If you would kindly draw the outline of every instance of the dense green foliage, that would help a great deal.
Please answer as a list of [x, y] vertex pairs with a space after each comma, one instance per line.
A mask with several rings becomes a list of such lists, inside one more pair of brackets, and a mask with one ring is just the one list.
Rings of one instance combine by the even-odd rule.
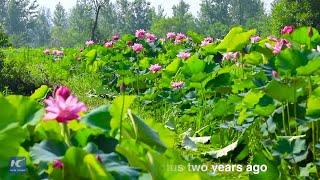
[[[3, 151], [0, 156], [1, 161], [6, 162], [14, 155], [27, 156], [28, 173], [18, 178], [35, 177], [47, 177], [51, 179], [76, 179], [83, 178], [98, 179], [136, 179], [143, 177], [147, 179], [207, 179], [218, 178], [237, 179], [241, 178], [260, 179], [293, 179], [308, 178], [317, 179], [319, 171], [319, 127], [320, 103], [319, 99], [320, 35], [316, 29], [302, 27], [284, 35], [276, 42], [283, 42], [284, 37], [290, 45], [282, 46], [280, 53], [275, 51], [276, 43], [273, 39], [263, 39], [250, 42], [250, 37], [256, 34], [256, 30], [247, 31], [240, 27], [234, 27], [223, 40], [200, 46], [202, 36], [189, 32], [189, 38], [180, 43], [176, 43], [168, 39], [149, 43], [144, 39], [139, 39], [131, 35], [124, 35], [110, 47], [94, 44], [89, 45], [82, 50], [74, 49], [66, 49], [63, 56], [43, 53], [43, 49], [5, 49], [6, 56], [2, 70], [6, 77], [0, 81], [1, 87], [6, 86], [5, 96], [0, 95], [0, 129], [0, 141], [11, 151]], [[81, 116], [80, 120], [67, 123], [43, 120], [45, 106], [43, 102], [57, 85], [66, 85], [72, 88], [76, 95], [89, 106], [90, 110]], [[231, 164], [239, 164], [244, 169], [231, 173], [225, 169], [212, 173], [212, 169], [202, 170], [188, 169], [189, 165], [200, 165]], [[145, 49], [138, 52], [129, 47], [128, 42], [141, 43]], [[13, 175], [6, 172], [7, 164], [3, 163], [0, 166], [5, 178], [10, 179]], [[266, 165], [267, 171], [247, 169], [251, 165]], [[152, 72], [151, 66], [157, 63], [162, 66], [160, 70]], [[183, 51], [192, 55], [186, 58], [176, 56]], [[54, 164], [55, 160], [60, 160], [63, 164], [62, 168]], [[182, 81], [184, 85], [178, 87], [172, 83]], [[10, 95], [15, 93], [28, 95], [24, 96]], [[12, 82], [15, 77], [19, 82]]]
[[320, 28], [320, 11], [319, 13], [320, 5], [320, 1], [316, 0], [278, 0], [273, 4], [272, 21], [272, 32], [276, 34], [280, 33], [279, 32], [279, 29], [284, 26], [289, 24], [297, 26], [297, 27], [302, 26], [307, 26], [307, 25], [315, 27]]

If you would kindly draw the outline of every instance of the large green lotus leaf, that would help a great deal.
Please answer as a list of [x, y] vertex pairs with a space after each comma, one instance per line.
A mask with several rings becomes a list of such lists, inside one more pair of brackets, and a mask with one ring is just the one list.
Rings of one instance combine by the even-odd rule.
[[230, 31], [225, 37], [222, 41], [216, 48], [217, 50], [222, 51], [229, 51], [227, 52], [234, 51], [241, 51], [249, 42], [250, 37], [254, 35], [256, 32], [256, 30], [244, 31], [245, 30], [241, 27], [235, 27], [230, 30]]
[[195, 56], [192, 56], [191, 58], [187, 60], [187, 61], [184, 65], [182, 69], [182, 71], [184, 74], [191, 75], [198, 74], [204, 72], [206, 65], [206, 63], [204, 61], [200, 60]]
[[145, 171], [148, 169], [146, 153], [147, 153], [147, 150], [138, 142], [133, 139], [123, 139], [120, 144], [116, 147], [116, 151], [120, 153], [122, 155], [127, 159], [130, 165], [130, 166], [139, 168]]
[[11, 123], [6, 126], [2, 125], [0, 128], [0, 143], [2, 147], [1, 149], [0, 147], [0, 169], [4, 167], [8, 167], [8, 165], [9, 159], [16, 155], [17, 155], [21, 143], [24, 142], [28, 134], [25, 129], [21, 129], [23, 128], [16, 122], [17, 123]]
[[245, 63], [247, 63], [253, 65], [258, 65], [262, 63], [263, 61], [263, 54], [262, 54], [258, 52], [254, 51], [249, 54], [246, 54], [244, 57]]
[[49, 121], [40, 121], [36, 126], [34, 131], [34, 135], [38, 137], [40, 139], [47, 139], [63, 141], [64, 139], [62, 135], [61, 134], [61, 127], [57, 121], [51, 120]]
[[[281, 102], [286, 102], [288, 101], [292, 103], [297, 101], [297, 98], [303, 94], [301, 94], [302, 92], [297, 90], [302, 87], [298, 87], [301, 85], [297, 85], [296, 87], [276, 81], [277, 80], [273, 80], [266, 86], [265, 91], [265, 93], [275, 99]], [[295, 91], [296, 89], [296, 93]]]
[[80, 148], [72, 147], [67, 150], [63, 159], [62, 160], [64, 164], [64, 166], [65, 178], [70, 179], [78, 179], [89, 178], [90, 176], [86, 163], [84, 163], [84, 159], [85, 157], [88, 153], [82, 149]]
[[306, 115], [313, 118], [319, 118], [320, 116], [320, 96], [311, 95], [308, 100], [307, 103]]
[[187, 34], [187, 36], [191, 37], [193, 42], [198, 43], [198, 44], [202, 42], [200, 41], [202, 41], [204, 37], [201, 35], [197, 33], [192, 31], [188, 31]]
[[160, 139], [158, 132], [155, 131], [151, 128], [140, 118], [132, 113], [131, 110], [128, 110], [128, 114], [132, 123], [134, 131], [135, 131], [136, 139], [148, 145], [153, 148], [155, 148], [159, 151], [162, 152], [166, 150], [167, 148], [162, 142]]
[[111, 128], [114, 130], [120, 127], [120, 122], [121, 118], [124, 119], [125, 119], [126, 115], [126, 113], [133, 102], [134, 102], [135, 96], [130, 96], [126, 95], [124, 96], [119, 96], [114, 99], [112, 105], [110, 109], [110, 112], [112, 116], [111, 124]]
[[308, 63], [307, 58], [306, 56], [299, 51], [291, 48], [288, 48], [284, 50], [276, 57], [275, 64], [275, 65], [280, 72], [288, 73], [295, 73], [295, 70], [301, 66], [305, 66]]
[[33, 163], [38, 164], [41, 162], [53, 162], [54, 160], [61, 159], [65, 153], [67, 149], [67, 146], [63, 143], [59, 141], [49, 140], [45, 140], [38, 144], [35, 144], [30, 150], [30, 155], [33, 161]]
[[122, 158], [117, 154], [113, 152], [114, 153], [106, 154], [99, 154], [99, 156], [106, 170], [112, 174], [115, 179], [136, 179], [139, 177], [140, 173], [138, 170], [128, 166], [128, 163], [122, 160]]
[[247, 93], [243, 100], [244, 105], [245, 105], [249, 108], [253, 108], [255, 105], [259, 103], [261, 97], [262, 98], [264, 95], [264, 93], [260, 91], [249, 91], [251, 92]]
[[320, 67], [320, 57], [318, 57], [313, 60], [309, 61], [307, 65], [303, 66], [300, 67], [296, 69], [298, 75], [302, 75], [307, 76], [311, 75], [316, 72], [319, 71]]
[[18, 121], [16, 117], [16, 111], [15, 107], [11, 104], [0, 94], [0, 129], [2, 129], [6, 127], [9, 124], [13, 122], [17, 122]]
[[87, 65], [89, 65], [93, 63], [96, 59], [97, 57], [97, 50], [95, 49], [93, 49], [90, 51], [85, 55], [87, 60]]
[[86, 165], [88, 169], [90, 175], [90, 179], [101, 179], [112, 180], [114, 179], [110, 173], [106, 171], [104, 166], [100, 163], [94, 155], [90, 154], [89, 154], [84, 157], [84, 162]]
[[44, 112], [43, 108], [41, 107], [39, 103], [34, 100], [30, 99], [29, 97], [19, 96], [7, 96], [6, 99], [13, 105], [16, 110], [15, 115], [17, 119], [20, 123], [22, 125], [36, 125], [37, 122], [42, 119]]
[[277, 137], [279, 138], [275, 146], [273, 154], [277, 155], [288, 160], [292, 163], [297, 163], [302, 161], [306, 159], [308, 154], [307, 146], [306, 144], [306, 140], [302, 138], [304, 138], [304, 136], [286, 136], [282, 137], [281, 136]]
[[109, 111], [110, 106], [104, 105], [93, 110], [84, 116], [82, 117], [81, 121], [91, 127], [93, 127], [101, 129], [105, 131], [109, 131], [111, 129], [110, 124], [111, 119], [112, 117]]
[[278, 170], [276, 162], [270, 160], [266, 157], [265, 157], [263, 153], [256, 153], [256, 155], [254, 156], [251, 164], [254, 165], [266, 165], [267, 167], [267, 171], [265, 172], [261, 172], [257, 174], [250, 173], [249, 178], [251, 180], [262, 180], [275, 179], [279, 179], [279, 176], [280, 174]]
[[49, 86], [43, 85], [41, 87], [36, 90], [35, 91], [30, 97], [30, 99], [32, 99], [38, 101], [44, 99], [47, 95], [50, 90], [51, 89], [47, 87]]
[[180, 68], [181, 60], [177, 58], [175, 59], [167, 66], [165, 70], [168, 74], [173, 75], [175, 75], [179, 68]]
[[310, 27], [301, 27], [297, 29], [292, 33], [292, 40], [301, 44], [309, 44], [311, 42], [319, 39], [319, 33], [317, 29], [313, 28], [312, 29], [312, 37], [309, 36]]

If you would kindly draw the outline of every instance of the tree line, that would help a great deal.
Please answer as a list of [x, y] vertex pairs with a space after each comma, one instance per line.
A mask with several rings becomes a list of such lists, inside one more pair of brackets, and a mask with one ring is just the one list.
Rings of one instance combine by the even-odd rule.
[[272, 9], [271, 13], [267, 13], [261, 0], [201, 0], [200, 5], [200, 9], [197, 16], [192, 15], [189, 4], [182, 0], [177, 4], [172, 7], [173, 15], [168, 17], [162, 7], [154, 7], [146, 0], [118, 0], [114, 1], [106, 0], [77, 0], [76, 4], [68, 12], [59, 2], [52, 13], [47, 9], [39, 6], [37, 0], [5, 0], [0, 2], [0, 27], [8, 34], [13, 45], [19, 47], [19, 46], [42, 47], [46, 46], [53, 47], [73, 47], [82, 45], [85, 41], [90, 39], [103, 41], [115, 34], [133, 33], [136, 29], [144, 29], [149, 30], [160, 36], [164, 36], [166, 32], [170, 31], [177, 32], [183, 32], [192, 31], [217, 38], [222, 38], [228, 31], [230, 27], [239, 25], [249, 28], [256, 28], [260, 35], [264, 36], [272, 34], [277, 34], [281, 27], [288, 24], [298, 26], [307, 25], [311, 25], [319, 28], [320, 24], [320, 0], [275, 0], [272, 5]]

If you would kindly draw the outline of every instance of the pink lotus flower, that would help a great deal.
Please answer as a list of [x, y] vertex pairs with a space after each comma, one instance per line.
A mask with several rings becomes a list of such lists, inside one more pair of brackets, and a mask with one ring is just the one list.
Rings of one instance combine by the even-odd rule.
[[179, 44], [186, 40], [187, 39], [186, 35], [182, 33], [178, 33], [176, 36], [175, 40], [175, 44]]
[[158, 64], [154, 64], [150, 66], [149, 69], [152, 73], [156, 73], [160, 71], [162, 67], [163, 66], [161, 66]]
[[272, 72], [272, 76], [275, 78], [279, 78], [279, 76], [278, 72], [273, 70]]
[[120, 35], [118, 34], [116, 34], [112, 36], [112, 41], [118, 41], [120, 39]]
[[78, 101], [77, 97], [73, 96], [70, 91], [67, 87], [59, 87], [55, 93], [54, 92], [54, 97], [49, 97], [49, 98], [45, 100], [46, 108], [45, 107], [46, 113], [44, 119], [47, 120], [56, 120], [61, 123], [67, 123], [68, 121], [75, 120], [80, 118], [79, 113], [86, 111], [87, 109], [84, 103]]
[[113, 41], [109, 41], [107, 42], [103, 45], [107, 48], [112, 48], [113, 46]]
[[168, 39], [175, 39], [176, 37], [176, 33], [174, 32], [168, 32], [166, 36]]
[[60, 160], [54, 160], [53, 163], [53, 167], [56, 169], [63, 169], [64, 165], [64, 163]]
[[276, 43], [274, 47], [272, 49], [274, 54], [279, 54], [284, 47], [291, 48], [291, 44], [288, 40], [284, 39], [279, 39]]
[[136, 30], [135, 36], [140, 39], [143, 39], [145, 37], [146, 33], [147, 32], [143, 29], [139, 29], [141, 30]]
[[223, 55], [223, 60], [226, 61], [231, 60], [236, 61], [239, 57], [240, 59], [240, 53], [238, 52], [228, 52], [224, 54]]
[[189, 58], [190, 58], [191, 54], [187, 52], [181, 52], [176, 56], [181, 59], [186, 60]]
[[268, 36], [268, 38], [270, 41], [277, 42], [279, 40], [277, 38], [272, 36]]
[[201, 43], [201, 47], [207, 46], [208, 45], [212, 43], [213, 43], [214, 39], [211, 37], [208, 37], [204, 38], [204, 39]]
[[92, 40], [88, 40], [87, 42], [86, 40], [86, 44], [85, 42], [86, 46], [90, 46], [96, 43]]
[[259, 36], [253, 36], [250, 38], [251, 42], [252, 43], [256, 43], [260, 41], [261, 39], [261, 37]]
[[282, 34], [290, 34], [294, 31], [294, 27], [292, 26], [285, 26], [281, 31]]
[[57, 56], [61, 56], [65, 53], [62, 51], [58, 50], [54, 50], [53, 49], [52, 54]]
[[134, 43], [134, 45], [132, 47], [133, 51], [137, 53], [139, 53], [144, 49], [143, 45], [138, 43]]
[[185, 84], [183, 81], [175, 81], [177, 82], [173, 82], [172, 81], [171, 86], [174, 90], [177, 90], [183, 88]]
[[65, 100], [71, 95], [71, 93], [70, 89], [64, 86], [61, 86], [57, 88], [54, 94], [55, 97], [60, 96]]
[[157, 38], [154, 34], [150, 33], [146, 33], [146, 38], [148, 43], [154, 43], [157, 39]]
[[42, 52], [46, 55], [48, 55], [52, 52], [48, 49], [46, 49]]

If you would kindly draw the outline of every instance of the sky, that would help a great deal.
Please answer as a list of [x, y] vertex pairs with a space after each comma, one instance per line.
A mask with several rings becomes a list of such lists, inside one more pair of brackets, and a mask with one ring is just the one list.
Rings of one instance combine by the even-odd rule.
[[[51, 12], [53, 12], [56, 4], [60, 2], [65, 8], [69, 10], [70, 9], [75, 5], [76, 1], [77, 0], [38, 0], [39, 4], [44, 7], [52, 9], [51, 10]], [[161, 5], [165, 11], [165, 13], [167, 16], [171, 16], [172, 14], [172, 6], [178, 3], [181, 0], [148, 0], [154, 7], [158, 7], [158, 5]], [[190, 12], [192, 12], [192, 14], [196, 16], [197, 15], [200, 8], [200, 0], [185, 0], [190, 6]], [[264, 4], [265, 2], [265, 8], [268, 10], [266, 11], [270, 11], [271, 6], [270, 5], [273, 0], [263, 0]], [[114, 1], [116, 0], [112, 0]]]

